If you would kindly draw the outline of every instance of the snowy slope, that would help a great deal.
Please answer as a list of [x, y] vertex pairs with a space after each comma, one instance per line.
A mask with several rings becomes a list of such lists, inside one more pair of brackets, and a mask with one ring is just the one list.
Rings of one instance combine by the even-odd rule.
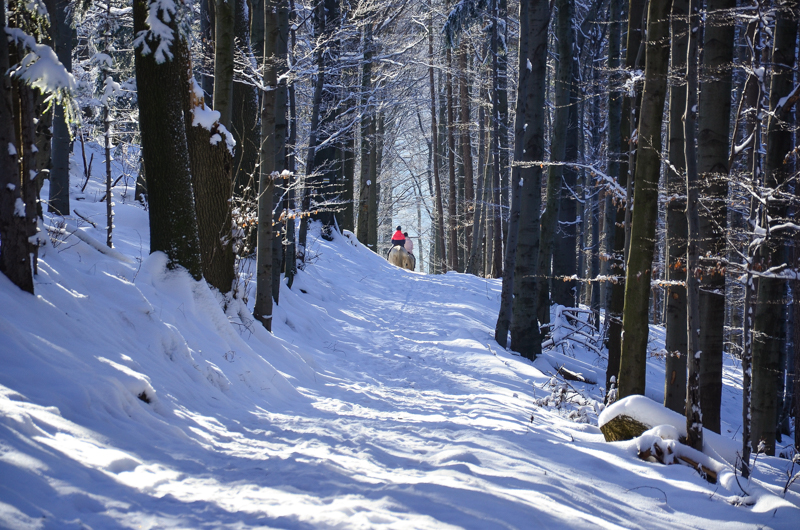
[[[0, 526], [12, 528], [607, 528], [798, 528], [800, 486], [782, 496], [787, 460], [760, 457], [750, 489], [752, 506], [736, 506], [743, 493], [708, 484], [691, 468], [639, 462], [634, 442], [605, 443], [596, 426], [567, 419], [580, 406], [544, 407], [553, 368], [545, 357], [532, 364], [499, 348], [491, 338], [498, 307], [500, 283], [459, 274], [431, 276], [399, 270], [344, 235], [330, 243], [310, 234], [310, 263], [298, 275], [291, 291], [283, 286], [272, 336], [252, 322], [244, 305], [231, 304], [224, 313], [215, 294], [183, 273], [165, 271], [163, 255], [147, 256], [147, 213], [138, 206], [117, 200], [115, 242], [119, 255], [104, 255], [73, 234], [44, 249], [34, 297], [22, 293], [0, 275]], [[95, 203], [99, 183], [91, 182], [77, 209], [103, 226], [104, 204]], [[650, 394], [657, 399], [663, 377], [663, 362], [650, 360]], [[74, 220], [88, 236], [103, 241], [103, 231]], [[594, 364], [602, 374], [602, 361], [578, 351], [576, 362]], [[597, 405], [586, 399], [582, 417], [595, 421]], [[576, 385], [589, 398], [601, 399], [602, 389]], [[736, 425], [735, 403], [726, 408], [726, 427]], [[725, 396], [735, 400], [735, 376], [730, 376]]]

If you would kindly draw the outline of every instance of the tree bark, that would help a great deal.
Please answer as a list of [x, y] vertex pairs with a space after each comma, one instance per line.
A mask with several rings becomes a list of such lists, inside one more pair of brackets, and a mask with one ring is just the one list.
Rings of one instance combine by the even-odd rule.
[[461, 153], [464, 170], [464, 230], [464, 237], [466, 245], [466, 257], [471, 254], [473, 243], [472, 239], [473, 223], [475, 212], [475, 199], [472, 148], [470, 130], [470, 99], [468, 79], [467, 45], [462, 43], [459, 53], [459, 66], [461, 71], [459, 77], [460, 123], [461, 123], [460, 140]]
[[[50, 169], [50, 182], [48, 206], [48, 212], [64, 216], [70, 214], [69, 181], [70, 132], [66, 119], [64, 109], [61, 105], [56, 105], [54, 109], [53, 126], [52, 159], [52, 165]], [[54, 6], [51, 16], [53, 20], [52, 34], [56, 53], [59, 60], [70, 73], [72, 70], [72, 52], [73, 48], [72, 29], [70, 25], [68, 6], [69, 0], [53, 0], [47, 7]]]
[[[232, 91], [232, 114], [230, 131], [236, 141], [235, 153], [233, 163], [233, 177], [237, 194], [241, 195], [243, 189], [251, 183], [255, 184], [255, 172], [258, 159], [258, 150], [260, 145], [258, 116], [258, 95], [256, 87], [250, 84], [239, 81], [234, 81]], [[254, 59], [255, 55], [250, 46], [250, 31], [245, 0], [239, 0], [235, 6], [234, 33], [239, 46], [249, 57]], [[258, 56], [263, 55], [263, 36], [261, 41], [262, 49], [257, 52]]]
[[448, 245], [447, 254], [449, 259], [448, 264], [448, 270], [459, 271], [457, 228], [458, 224], [456, 209], [457, 200], [456, 195], [457, 186], [456, 181], [455, 142], [455, 121], [452, 72], [453, 66], [451, 46], [446, 48], [446, 79], [447, 117], [447, 150], [449, 183], [448, 212]]
[[[608, 67], [611, 72], [609, 80], [607, 149], [608, 153], [607, 173], [619, 183], [621, 179], [621, 161], [622, 138], [621, 134], [622, 104], [621, 80], [619, 74], [614, 71], [620, 66], [622, 0], [611, 0], [609, 14]], [[608, 276], [621, 274], [620, 270], [611, 267], [617, 262], [611, 258], [615, 251], [616, 223], [618, 204], [612, 189], [606, 189], [604, 202], [603, 223], [604, 258], [602, 261], [601, 274]], [[617, 282], [611, 283], [605, 282], [603, 288], [602, 301], [604, 309], [604, 323], [609, 334], [612, 322], [616, 325], [620, 317], [616, 314], [612, 320], [612, 293]], [[610, 340], [607, 344], [609, 355], [609, 360], [606, 372], [606, 390], [611, 389], [611, 378], [617, 379], [619, 366], [619, 341], [616, 342], [616, 348], [612, 350]]]
[[[278, 24], [274, 30], [277, 75], [279, 79], [275, 98], [275, 171], [279, 173], [289, 169], [289, 163], [287, 149], [287, 139], [289, 132], [289, 125], [287, 117], [287, 111], [289, 96], [287, 81], [284, 76], [288, 71], [289, 19], [289, 0], [279, 0], [277, 7]], [[273, 199], [273, 243], [272, 292], [274, 303], [278, 304], [280, 299], [281, 272], [283, 271], [286, 254], [285, 236], [291, 221], [280, 214], [289, 209], [289, 200], [284, 186], [291, 181], [282, 179], [283, 187], [275, 186], [275, 191]]]
[[[665, 348], [667, 352], [665, 375], [664, 406], [679, 413], [684, 413], [686, 404], [687, 344], [687, 310], [685, 286], [670, 282], [686, 282], [686, 240], [688, 236], [688, 221], [686, 215], [685, 180], [682, 173], [686, 169], [684, 127], [679, 125], [686, 106], [686, 85], [675, 80], [670, 89], [668, 133], [668, 154], [670, 166], [667, 170], [667, 194], [669, 198], [666, 207], [666, 278], [668, 282], [666, 297], [666, 327]], [[687, 47], [689, 27], [686, 20], [689, 9], [689, 0], [673, 0], [671, 20], [672, 65], [671, 74], [674, 79], [680, 79], [686, 68]]]
[[246, 0], [215, 0], [215, 22], [214, 77], [213, 109], [220, 112], [220, 123], [230, 131], [234, 106], [233, 97], [233, 83], [236, 1], [241, 2]]
[[[230, 133], [217, 122], [208, 129], [194, 121], [195, 113], [206, 111], [201, 87], [194, 81], [187, 43], [182, 39], [173, 43], [175, 61], [184, 68], [184, 88], [182, 102], [184, 112], [185, 130], [192, 177], [203, 275], [208, 283], [224, 294], [231, 291], [235, 279], [230, 200], [232, 195], [232, 155], [226, 143], [226, 138]], [[219, 139], [212, 143], [214, 135]]]
[[[785, 338], [783, 311], [786, 303], [786, 281], [768, 274], [759, 279], [755, 312], [753, 335], [753, 354], [751, 423], [752, 439], [763, 443], [766, 455], [775, 456], [776, 426], [780, 390], [784, 371], [781, 361]], [[788, 2], [777, 14], [772, 55], [773, 70], [770, 87], [770, 115], [767, 126], [767, 142], [764, 171], [765, 187], [769, 190], [776, 190], [785, 185], [789, 176], [789, 169], [784, 162], [785, 156], [793, 150], [791, 124], [786, 121], [790, 114], [779, 103], [793, 88], [792, 71], [795, 66], [797, 29], [796, 13], [788, 9], [789, 5], [796, 9], [797, 2]], [[767, 231], [758, 251], [759, 261], [755, 263], [756, 270], [763, 272], [785, 263], [785, 233], [773, 230], [774, 226], [789, 221], [786, 199], [771, 194], [767, 197], [762, 226]]]
[[[319, 44], [315, 51], [315, 60], [317, 71], [312, 106], [312, 114], [311, 119], [303, 189], [301, 210], [301, 219], [298, 237], [298, 242], [302, 250], [305, 260], [308, 223], [310, 214], [310, 202], [313, 191], [312, 186], [315, 170], [316, 151], [319, 140], [321, 107], [326, 75], [325, 71], [324, 48]], [[320, 3], [314, 8], [314, 21], [315, 33], [318, 35], [322, 34], [324, 27], [324, 4]]]
[[696, 140], [696, 122], [698, 78], [697, 67], [698, 39], [700, 35], [700, 25], [698, 0], [689, 0], [689, 27], [686, 66], [686, 87], [685, 108], [683, 117], [685, 153], [687, 202], [686, 214], [688, 230], [686, 288], [687, 310], [687, 358], [688, 370], [685, 409], [687, 437], [687, 445], [701, 452], [703, 448], [703, 417], [701, 410], [700, 368], [703, 355], [699, 346], [700, 326], [699, 297], [700, 293], [699, 278], [701, 274], [699, 263], [698, 241], [699, 237], [699, 197]]
[[370, 187], [374, 184], [369, 177], [369, 160], [370, 152], [375, 148], [372, 144], [373, 139], [371, 134], [372, 122], [374, 118], [372, 108], [369, 102], [372, 89], [372, 59], [373, 55], [372, 34], [372, 25], [368, 22], [364, 28], [362, 77], [361, 90], [361, 153], [359, 206], [357, 224], [357, 238], [363, 245], [368, 246], [369, 202]]
[[[150, 231], [150, 253], [161, 251], [167, 255], [170, 267], [183, 266], [196, 279], [200, 280], [202, 273], [199, 239], [183, 110], [181, 103], [183, 98], [185, 73], [181, 64], [167, 56], [152, 52], [144, 54], [140, 46], [135, 53], [135, 61], [142, 153], [144, 161], [149, 209]], [[135, 34], [149, 30], [146, 20], [151, 2], [147, 0], [136, 0], [133, 7], [134, 29]], [[150, 37], [145, 40], [150, 50], [157, 50], [157, 37]], [[162, 20], [174, 33], [179, 32], [174, 16], [169, 22]]]
[[623, 322], [623, 338], [620, 361], [619, 394], [621, 398], [634, 394], [644, 394], [645, 388], [648, 329], [648, 318], [650, 287], [655, 244], [655, 232], [658, 207], [658, 184], [660, 173], [660, 160], [662, 117], [664, 108], [669, 54], [668, 40], [670, 0], [650, 0], [648, 14], [645, 76], [638, 132], [638, 145], [636, 157], [634, 204], [632, 215], [630, 247], [626, 267], [626, 277]]
[[550, 16], [549, 3], [545, 0], [527, 0], [528, 46], [528, 56], [525, 63], [531, 61], [530, 79], [525, 92], [524, 111], [525, 121], [522, 163], [529, 162], [521, 167], [522, 188], [520, 198], [519, 237], [516, 256], [514, 290], [515, 296], [512, 304], [511, 333], [511, 349], [532, 360], [542, 351], [537, 313], [537, 287], [539, 244], [539, 223], [541, 200], [541, 164], [531, 163], [544, 159], [545, 81], [546, 77], [547, 31]]
[[261, 96], [262, 103], [261, 112], [261, 137], [259, 171], [257, 247], [256, 266], [256, 291], [253, 315], [268, 331], [272, 332], [273, 320], [273, 261], [272, 256], [274, 187], [276, 178], [275, 165], [275, 121], [277, 82], [277, 44], [276, 40], [278, 24], [277, 0], [266, 0], [264, 29], [265, 35], [263, 77], [265, 88]]
[[[609, 360], [607, 375], [609, 381], [613, 376], [619, 384], [620, 361], [622, 342], [622, 317], [624, 305], [625, 291], [626, 218], [630, 206], [627, 200], [624, 208], [618, 208], [615, 220], [614, 233], [614, 257], [610, 269], [619, 278], [611, 287], [611, 293], [607, 312], [608, 326], [607, 345]], [[640, 90], [634, 86], [634, 93], [623, 98], [621, 111], [620, 134], [621, 140], [628, 144], [624, 153], [620, 153], [618, 183], [621, 189], [626, 189], [631, 181], [635, 167], [630, 163], [632, 158], [631, 153], [634, 148], [632, 134], [636, 126], [632, 119]], [[630, 0], [628, 8], [628, 24], [625, 66], [627, 70], [637, 69], [639, 52], [643, 46], [642, 35], [642, 24], [645, 3], [638, 0]]]
[[[0, 150], [0, 242], [0, 271], [22, 290], [33, 294], [34, 289], [25, 217], [21, 189], [19, 150], [13, 123], [14, 117], [12, 101], [12, 83], [8, 74], [10, 63], [8, 40], [4, 38], [0, 40], [0, 125], [0, 145], [8, 147]], [[6, 21], [6, 12], [3, 8], [0, 12], [0, 29], [5, 35]]]
[[511, 322], [513, 303], [514, 276], [516, 264], [516, 256], [519, 234], [520, 202], [520, 175], [523, 170], [518, 164], [524, 160], [532, 160], [524, 154], [527, 118], [531, 117], [525, 113], [531, 110], [526, 107], [527, 99], [531, 84], [532, 70], [527, 68], [528, 61], [533, 57], [529, 48], [530, 16], [531, 2], [520, 2], [519, 15], [520, 26], [519, 41], [519, 75], [517, 95], [515, 126], [515, 142], [514, 159], [517, 163], [511, 172], [512, 189], [511, 194], [511, 206], [508, 224], [508, 237], [506, 243], [505, 261], [503, 269], [500, 308], [496, 324], [494, 338], [499, 345], [506, 349], [508, 342], [508, 334]]
[[704, 206], [700, 219], [698, 251], [701, 256], [711, 256], [702, 260], [703, 270], [701, 281], [699, 318], [702, 323], [698, 348], [703, 352], [700, 370], [702, 413], [705, 428], [719, 434], [722, 385], [723, 343], [725, 315], [725, 269], [723, 265], [726, 255], [726, 243], [729, 147], [733, 48], [735, 27], [729, 11], [736, 8], [737, 0], [708, 0], [703, 49], [703, 80], [700, 87], [698, 113], [698, 169]]
[[433, 157], [433, 166], [435, 189], [436, 214], [435, 233], [435, 245], [436, 251], [432, 256], [431, 260], [434, 272], [442, 272], [446, 265], [446, 257], [444, 239], [444, 213], [439, 158], [436, 154], [437, 147], [439, 142], [437, 121], [436, 94], [434, 81], [433, 14], [433, 7], [431, 2], [429, 16], [428, 32], [429, 70], [428, 68], [431, 103], [431, 126]]
[[554, 114], [551, 133], [550, 158], [552, 165], [548, 166], [547, 188], [545, 209], [541, 216], [541, 238], [539, 255], [538, 304], [538, 318], [541, 323], [550, 322], [550, 288], [555, 234], [559, 215], [559, 199], [562, 189], [562, 181], [564, 170], [565, 152], [569, 122], [572, 76], [574, 35], [572, 25], [574, 14], [574, 6], [572, 0], [556, 0], [557, 13], [555, 31], [557, 63], [554, 80]]

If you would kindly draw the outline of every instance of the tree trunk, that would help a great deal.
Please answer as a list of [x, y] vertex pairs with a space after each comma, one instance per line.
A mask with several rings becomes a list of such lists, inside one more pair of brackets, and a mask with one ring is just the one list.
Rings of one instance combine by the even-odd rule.
[[499, 221], [498, 228], [495, 232], [494, 260], [495, 277], [501, 277], [503, 273], [503, 244], [507, 240], [508, 226], [505, 213], [510, 211], [509, 190], [509, 173], [510, 167], [509, 144], [508, 81], [508, 0], [497, 0], [498, 11], [497, 18], [501, 25], [498, 29], [497, 80], [497, 104], [496, 113], [498, 124], [498, 150], [499, 154], [498, 183], [500, 195], [496, 212]]
[[466, 249], [465, 255], [470, 256], [473, 244], [472, 238], [473, 220], [475, 213], [475, 199], [472, 148], [470, 130], [470, 99], [468, 79], [467, 45], [462, 43], [459, 53], [459, 65], [461, 72], [459, 76], [459, 91], [461, 132], [460, 137], [461, 153], [464, 170], [464, 217], [463, 222], [465, 227], [464, 234]]
[[[49, 191], [48, 212], [54, 213], [65, 216], [70, 214], [69, 186], [69, 167], [70, 145], [71, 141], [69, 127], [66, 121], [64, 109], [61, 105], [56, 105], [54, 109], [53, 126], [52, 159], [52, 165], [50, 169], [50, 184]], [[72, 69], [73, 30], [70, 25], [68, 6], [70, 2], [66, 0], [53, 0], [48, 6], [52, 5], [55, 9], [50, 13], [54, 20], [52, 31], [56, 54], [59, 60], [70, 73]]]
[[547, 54], [547, 31], [550, 16], [549, 3], [545, 0], [526, 0], [528, 12], [526, 19], [528, 39], [526, 65], [530, 60], [529, 80], [524, 94], [523, 115], [525, 120], [522, 164], [519, 171], [521, 179], [519, 233], [516, 256], [514, 283], [511, 324], [511, 349], [532, 360], [542, 351], [537, 314], [537, 286], [539, 247], [539, 222], [541, 202], [541, 165], [530, 163], [544, 159], [544, 131], [546, 62]]
[[[287, 150], [288, 122], [287, 118], [288, 94], [287, 80], [284, 76], [288, 71], [289, 15], [289, 2], [285, 0], [279, 0], [277, 7], [278, 24], [274, 30], [277, 75], [279, 79], [275, 98], [275, 171], [279, 173], [289, 169]], [[283, 263], [286, 259], [285, 235], [290, 221], [281, 215], [281, 211], [287, 210], [289, 206], [289, 198], [284, 198], [286, 189], [276, 185], [273, 201], [273, 242], [272, 293], [275, 304], [279, 304], [280, 296], [281, 273], [284, 269]], [[281, 180], [286, 183], [291, 181]]]
[[[356, 130], [352, 125], [347, 133], [341, 155], [343, 186], [342, 196], [343, 208], [337, 218], [341, 230], [348, 230], [355, 233], [355, 198], [354, 194], [355, 168]], [[354, 67], [347, 69], [343, 76], [346, 86], [345, 108], [342, 113], [347, 116], [357, 116], [358, 94], [358, 69]], [[357, 33], [353, 31], [353, 35], [343, 43], [344, 53], [357, 53], [359, 42]], [[354, 11], [344, 11], [343, 16], [348, 22], [352, 22]]]
[[431, 260], [435, 272], [441, 272], [445, 268], [446, 260], [444, 237], [444, 227], [443, 222], [444, 214], [439, 158], [436, 154], [437, 147], [439, 142], [437, 123], [436, 94], [434, 82], [433, 13], [432, 4], [430, 8], [428, 30], [429, 58], [430, 64], [428, 69], [431, 101], [431, 126], [433, 157], [433, 167], [435, 187], [436, 217], [434, 242], [436, 251]]
[[[295, 215], [288, 215], [290, 211], [294, 212], [295, 205], [296, 161], [297, 115], [296, 108], [295, 85], [293, 81], [287, 88], [289, 107], [289, 132], [287, 142], [286, 165], [290, 175], [286, 184], [288, 189], [286, 197], [285, 208], [287, 212], [285, 242], [285, 251], [284, 270], [287, 287], [291, 289], [296, 272]], [[289, 60], [294, 64], [294, 52], [296, 40], [296, 31], [295, 26], [291, 25], [290, 35], [291, 41], [287, 56], [287, 65]], [[292, 17], [295, 13], [294, 0], [289, 0], [290, 4], [288, 16]]]
[[383, 118], [373, 115], [370, 128], [371, 146], [369, 157], [369, 179], [372, 184], [369, 188], [368, 203], [368, 245], [373, 251], [378, 252], [377, 242], [378, 238], [377, 230], [378, 228], [378, 200], [379, 194], [378, 171], [378, 164], [379, 154], [382, 150], [382, 144], [379, 133], [378, 135], [379, 121]]
[[[212, 106], [213, 100], [213, 92], [214, 76], [213, 67], [214, 45], [214, 28], [215, 24], [214, 15], [214, 7], [213, 0], [199, 0], [200, 34], [200, 62], [201, 87], [203, 89], [205, 102], [207, 106]], [[259, 59], [263, 51], [263, 0], [259, 0], [261, 3], [261, 9], [262, 39], [260, 43]], [[253, 15], [258, 16], [257, 6], [254, 6], [256, 10]]]
[[500, 99], [499, 95], [500, 89], [500, 55], [502, 51], [500, 42], [501, 36], [499, 6], [500, 2], [495, 0], [492, 22], [491, 44], [492, 64], [492, 108], [491, 119], [492, 131], [491, 147], [492, 165], [493, 215], [491, 232], [492, 236], [492, 249], [490, 275], [495, 278], [502, 276], [502, 223], [501, 190], [501, 158], [500, 151], [501, 147]]
[[[670, 282], [686, 282], [686, 240], [688, 236], [688, 222], [686, 214], [685, 183], [682, 173], [686, 169], [685, 156], [684, 126], [680, 126], [682, 114], [686, 111], [686, 85], [675, 82], [670, 89], [668, 133], [668, 155], [671, 168], [667, 168], [667, 194], [669, 198], [666, 207], [666, 278], [668, 283], [666, 301], [667, 306], [665, 348], [667, 352], [665, 374], [664, 406], [682, 414], [686, 409], [687, 340], [687, 307], [685, 286]], [[689, 27], [686, 20], [689, 0], [673, 0], [671, 20], [672, 32], [672, 55], [671, 75], [679, 80], [686, 69], [688, 33]]]
[[[135, 62], [142, 152], [146, 177], [150, 227], [150, 253], [161, 251], [167, 255], [170, 267], [183, 266], [196, 280], [202, 277], [200, 249], [188, 150], [182, 104], [186, 74], [182, 65], [157, 51], [144, 55], [140, 46], [135, 52]], [[136, 0], [133, 7], [134, 33], [146, 31], [149, 26], [146, 21], [152, 2], [148, 0]], [[174, 16], [169, 22], [160, 20], [174, 32], [179, 31]], [[149, 50], [157, 50], [159, 43], [147, 38]]]
[[565, 161], [565, 153], [570, 110], [570, 98], [572, 83], [573, 32], [572, 23], [574, 16], [574, 6], [572, 0], [557, 0], [556, 5], [558, 12], [555, 25], [556, 53], [557, 63], [554, 81], [555, 107], [551, 133], [550, 158], [552, 165], [548, 166], [548, 173], [545, 209], [541, 216], [541, 236], [539, 256], [538, 305], [538, 318], [541, 323], [550, 322], [550, 288], [555, 234], [559, 215], [559, 197], [561, 193], [564, 168], [561, 163]]
[[213, 108], [220, 113], [220, 123], [230, 131], [234, 106], [233, 95], [234, 50], [235, 40], [235, 23], [236, 1], [242, 2], [246, 0], [215, 0], [215, 21], [214, 76]]
[[449, 183], [448, 212], [448, 246], [447, 250], [449, 270], [459, 271], [457, 230], [458, 222], [456, 212], [456, 192], [457, 188], [456, 181], [455, 142], [455, 121], [452, 72], [453, 67], [452, 54], [452, 48], [446, 47], [446, 79], [447, 117], [447, 150]]
[[[495, 329], [495, 341], [505, 349], [508, 343], [508, 334], [511, 322], [513, 303], [514, 276], [519, 233], [520, 203], [520, 175], [522, 168], [517, 164], [512, 168], [511, 175], [512, 184], [511, 197], [511, 207], [508, 224], [508, 237], [506, 243], [505, 261], [503, 269], [500, 308]], [[525, 156], [526, 124], [529, 117], [525, 112], [530, 110], [526, 105], [533, 70], [527, 67], [528, 61], [532, 58], [529, 42], [530, 22], [529, 18], [530, 2], [521, 2], [519, 16], [520, 25], [519, 44], [519, 77], [517, 95], [515, 127], [515, 141], [514, 160], [518, 163], [531, 158]]]
[[630, 248], [627, 262], [623, 322], [623, 338], [620, 361], [619, 394], [621, 398], [634, 394], [644, 394], [645, 386], [647, 350], [649, 300], [655, 242], [655, 232], [658, 209], [658, 184], [660, 173], [660, 161], [662, 117], [664, 108], [669, 54], [668, 40], [670, 0], [650, 0], [648, 14], [645, 76], [638, 132], [638, 145], [636, 158], [634, 204], [632, 215]]
[[[313, 181], [313, 175], [316, 170], [315, 166], [316, 152], [319, 136], [321, 106], [325, 80], [325, 71], [324, 50], [322, 46], [317, 46], [315, 53], [315, 61], [317, 68], [312, 106], [312, 113], [309, 134], [309, 138], [306, 162], [301, 210], [301, 219], [298, 237], [298, 241], [305, 260], [308, 223], [311, 196], [313, 191], [310, 187]], [[316, 34], [320, 36], [324, 27], [324, 4], [319, 3], [314, 11], [315, 20], [314, 25]]]
[[[194, 81], [186, 41], [173, 42], [175, 61], [183, 66], [184, 80], [183, 104], [187, 143], [192, 177], [203, 275], [208, 283], [224, 294], [230, 292], [234, 281], [234, 257], [232, 244], [230, 200], [232, 196], [232, 155], [226, 142], [230, 133], [217, 122], [207, 129], [194, 118], [210, 110], [206, 108], [201, 87]], [[212, 144], [211, 138], [216, 135], [222, 139]]]
[[[255, 174], [258, 157], [258, 150], [260, 145], [258, 117], [258, 96], [256, 86], [238, 81], [233, 83], [232, 94], [232, 115], [230, 131], [236, 141], [235, 154], [233, 161], [233, 177], [237, 194], [241, 195], [243, 189], [255, 181]], [[255, 56], [250, 46], [250, 33], [247, 9], [247, 5], [244, 0], [239, 0], [235, 6], [235, 12], [234, 31], [238, 45], [251, 59]], [[261, 42], [262, 49], [257, 52], [258, 56], [263, 55], [263, 36]]]
[[[4, 38], [0, 40], [0, 100], [0, 144], [9, 148], [0, 149], [0, 242], [0, 271], [22, 290], [33, 294], [34, 290], [25, 216], [20, 207], [23, 203], [20, 175], [20, 165], [18, 144], [13, 124], [14, 116], [13, 112], [11, 79], [8, 74], [10, 63], [8, 40]], [[6, 28], [5, 9], [0, 11], [0, 29], [4, 34]]]
[[[610, 24], [608, 46], [608, 67], [611, 72], [609, 80], [607, 149], [608, 153], [607, 174], [618, 182], [621, 178], [620, 164], [622, 144], [621, 139], [622, 103], [621, 80], [615, 69], [619, 68], [620, 63], [622, 0], [611, 0], [609, 16]], [[601, 274], [608, 277], [622, 272], [611, 267], [617, 262], [611, 258], [615, 250], [616, 222], [618, 205], [613, 190], [607, 187], [605, 194], [603, 213], [603, 250], [604, 258], [602, 262]], [[606, 390], [611, 389], [611, 377], [617, 378], [619, 366], [619, 343], [614, 351], [608, 343], [609, 360], [606, 372]], [[604, 309], [604, 324], [610, 334], [612, 292], [616, 283], [605, 282], [603, 286], [602, 302]], [[616, 314], [612, 322], [618, 322], [620, 318]], [[612, 358], [612, 350], [615, 354]]]
[[361, 141], [360, 158], [360, 182], [359, 205], [357, 224], [357, 233], [358, 239], [363, 245], [368, 246], [369, 196], [369, 189], [372, 183], [369, 178], [369, 155], [373, 148], [372, 143], [371, 130], [373, 117], [369, 99], [372, 89], [372, 58], [373, 54], [372, 41], [372, 26], [368, 22], [364, 29], [362, 78], [361, 91], [361, 124], [360, 137]]
[[[557, 304], [569, 307], [574, 307], [576, 303], [577, 281], [566, 279], [578, 275], [577, 260], [577, 220], [579, 216], [577, 207], [578, 201], [575, 195], [578, 182], [578, 172], [574, 167], [566, 166], [563, 171], [563, 185], [560, 190], [559, 199], [557, 228], [554, 237], [553, 267], [554, 275], [552, 286], [552, 301]], [[574, 164], [578, 159], [578, 111], [580, 106], [577, 88], [578, 79], [576, 77], [578, 66], [573, 64], [573, 79], [570, 91], [570, 100], [568, 124], [566, 133], [565, 162]]]
[[[630, 201], [626, 201], [625, 207], [617, 209], [614, 230], [614, 258], [610, 268], [618, 279], [611, 287], [611, 294], [607, 313], [608, 327], [607, 347], [609, 359], [607, 378], [615, 377], [618, 385], [622, 340], [622, 317], [625, 295], [625, 287], [626, 219]], [[638, 87], [634, 87], [634, 94], [625, 96], [622, 101], [620, 131], [620, 139], [628, 144], [624, 153], [620, 153], [618, 184], [623, 190], [628, 187], [635, 167], [630, 163], [631, 158], [630, 154], [633, 149], [632, 134], [637, 125], [632, 122], [632, 108], [635, 108], [639, 93]], [[638, 0], [630, 0], [628, 8], [628, 24], [625, 66], [627, 70], [635, 70], [639, 65], [639, 50], [643, 47], [642, 34], [642, 23], [645, 3]]]
[[[753, 352], [751, 430], [753, 440], [763, 441], [766, 454], [775, 456], [776, 423], [778, 410], [780, 382], [783, 377], [784, 369], [781, 363], [785, 334], [783, 309], [786, 303], [786, 280], [767, 275], [759, 279], [753, 333]], [[773, 69], [770, 88], [770, 115], [767, 127], [767, 142], [764, 172], [766, 190], [776, 190], [786, 185], [790, 172], [783, 159], [793, 150], [791, 124], [786, 121], [791, 115], [785, 105], [778, 105], [792, 89], [792, 73], [795, 63], [795, 43], [797, 36], [797, 23], [792, 12], [779, 11], [777, 16], [772, 57]], [[755, 263], [756, 270], [769, 273], [769, 269], [785, 263], [785, 233], [772, 230], [775, 226], [789, 221], [786, 200], [775, 195], [768, 195], [761, 226], [766, 229], [766, 235], [759, 247], [759, 261]]]
[[686, 216], [688, 229], [686, 282], [687, 316], [687, 354], [688, 374], [685, 407], [687, 438], [686, 444], [701, 452], [703, 448], [703, 416], [701, 412], [700, 375], [701, 359], [706, 354], [699, 349], [699, 337], [701, 324], [699, 309], [699, 279], [702, 273], [699, 266], [698, 240], [699, 236], [699, 200], [696, 137], [696, 123], [698, 79], [697, 66], [698, 41], [700, 30], [698, 0], [689, 0], [689, 27], [686, 66], [686, 85], [685, 108], [683, 117], [684, 131], [687, 200]]
[[261, 96], [262, 103], [261, 114], [261, 137], [259, 171], [257, 247], [256, 268], [256, 291], [253, 315], [268, 331], [272, 332], [273, 320], [273, 293], [272, 272], [273, 262], [272, 255], [274, 186], [277, 174], [275, 172], [275, 121], [277, 82], [277, 29], [279, 24], [277, 10], [277, 0], [266, 0], [265, 11], [264, 36], [265, 34], [263, 77], [265, 88]]
[[703, 81], [700, 88], [698, 118], [698, 170], [700, 177], [700, 193], [704, 200], [703, 214], [700, 218], [699, 256], [712, 256], [703, 260], [702, 287], [700, 291], [700, 322], [702, 322], [699, 349], [703, 352], [700, 370], [702, 412], [704, 427], [716, 433], [720, 433], [720, 419], [725, 311], [725, 269], [722, 265], [726, 256], [726, 239], [728, 187], [727, 183], [729, 148], [733, 48], [735, 27], [729, 12], [737, 7], [737, 0], [708, 0], [703, 49]]

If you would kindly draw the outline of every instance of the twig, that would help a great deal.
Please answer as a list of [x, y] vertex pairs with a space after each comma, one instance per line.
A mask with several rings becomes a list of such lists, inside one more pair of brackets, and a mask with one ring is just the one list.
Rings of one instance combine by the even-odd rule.
[[92, 225], [94, 228], [98, 228], [98, 226], [95, 222], [78, 212], [77, 209], [73, 209], [73, 213], [80, 218], [85, 221]]

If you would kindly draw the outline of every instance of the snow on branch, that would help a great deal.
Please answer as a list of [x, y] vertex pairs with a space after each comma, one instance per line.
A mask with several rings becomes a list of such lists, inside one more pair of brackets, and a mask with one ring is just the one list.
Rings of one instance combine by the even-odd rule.
[[152, 53], [151, 44], [156, 44], [154, 55], [157, 64], [163, 64], [167, 59], [172, 60], [173, 55], [170, 49], [175, 36], [174, 31], [169, 25], [173, 20], [178, 10], [174, 0], [154, 0], [149, 3], [147, 16], [145, 22], [150, 29], [139, 31], [134, 41], [134, 48], [141, 47], [142, 56]]
[[203, 92], [196, 80], [192, 77], [191, 81], [192, 85], [191, 101], [192, 115], [192, 126], [199, 126], [211, 132], [210, 143], [217, 146], [224, 138], [227, 149], [233, 156], [236, 142], [233, 136], [219, 121], [221, 115], [219, 111], [213, 110], [209, 108], [205, 105]]
[[453, 8], [448, 15], [447, 19], [442, 29], [448, 46], [451, 47], [457, 44], [461, 33], [469, 28], [470, 25], [480, 16], [480, 12], [485, 9], [487, 4], [486, 0], [461, 0]]
[[6, 27], [5, 30], [8, 36], [15, 44], [28, 52], [19, 63], [13, 66], [10, 73], [30, 86], [50, 95], [46, 101], [55, 100], [58, 104], [70, 99], [77, 86], [77, 81], [58, 59], [56, 54], [50, 46], [37, 43], [35, 38], [29, 35], [19, 28], [12, 28]]

